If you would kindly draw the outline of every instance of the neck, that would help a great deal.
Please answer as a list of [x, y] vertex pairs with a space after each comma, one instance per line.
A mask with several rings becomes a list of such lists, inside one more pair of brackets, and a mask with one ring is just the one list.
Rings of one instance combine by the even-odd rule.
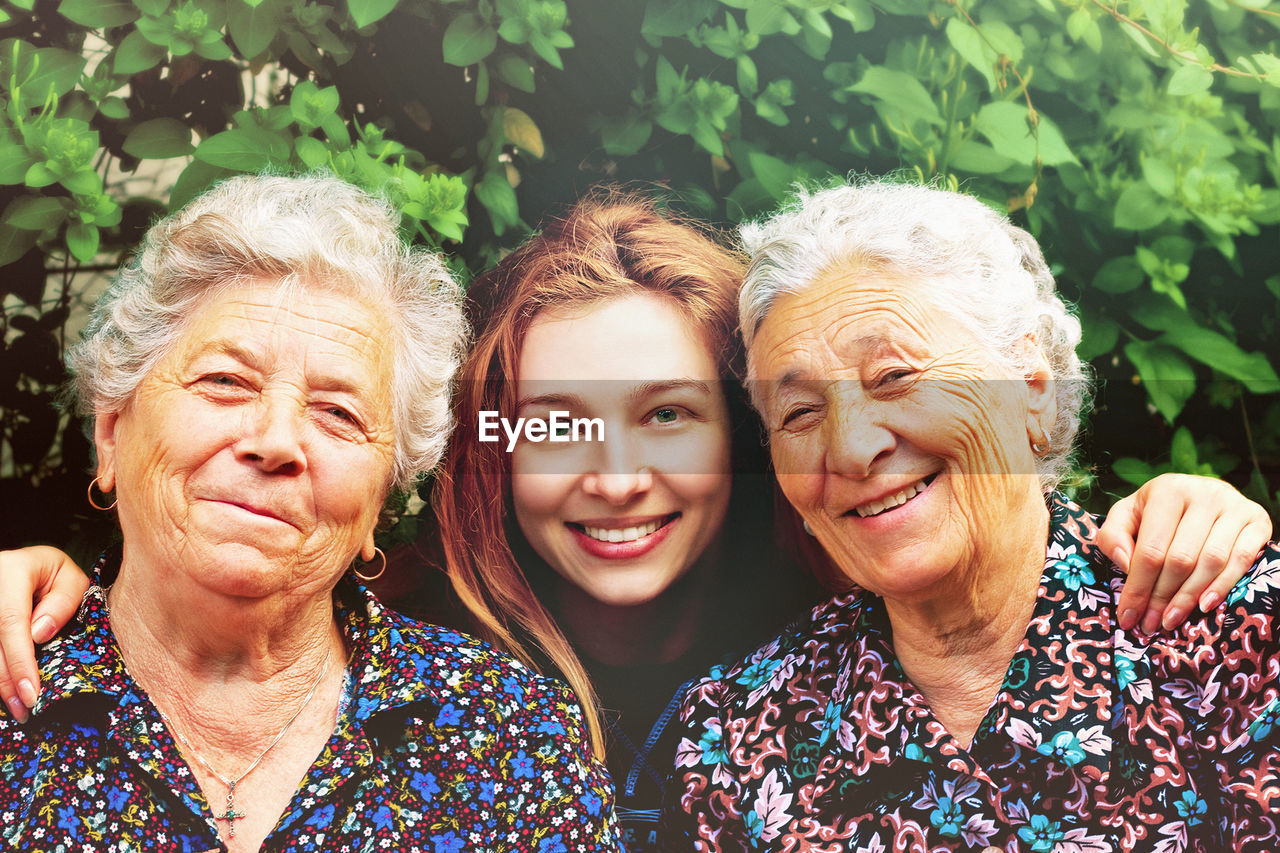
[[971, 580], [965, 589], [947, 588], [921, 601], [885, 601], [893, 632], [894, 651], [908, 677], [928, 701], [935, 715], [966, 749], [1000, 688], [1013, 655], [1024, 637], [1034, 611], [1048, 532], [1048, 512], [1039, 498], [1028, 509], [1035, 520], [1013, 526], [1010, 537], [1001, 536], [1000, 546], [990, 558], [957, 574]]
[[[256, 728], [272, 734], [292, 715], [317, 678], [327, 658], [329, 676], [339, 678], [345, 656], [341, 633], [333, 619], [331, 594], [261, 600], [219, 595], [190, 589], [179, 579], [148, 580], [144, 570], [132, 568], [126, 559], [109, 597], [111, 627], [131, 676], [146, 690], [160, 709], [190, 728], [236, 731], [240, 743], [253, 739]], [[244, 708], [255, 708], [252, 718], [245, 718]]]
[[609, 665], [624, 666], [667, 663], [680, 657], [692, 647], [703, 620], [705, 605], [709, 600], [718, 562], [717, 547], [714, 543], [689, 571], [654, 599], [635, 605], [613, 605], [593, 598], [576, 585], [558, 578], [553, 604], [553, 615], [574, 645], [592, 659]]

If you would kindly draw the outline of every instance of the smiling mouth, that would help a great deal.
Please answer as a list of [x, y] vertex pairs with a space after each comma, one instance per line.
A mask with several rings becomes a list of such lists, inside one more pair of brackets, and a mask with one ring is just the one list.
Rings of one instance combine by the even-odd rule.
[[679, 517], [680, 513], [676, 512], [664, 517], [639, 525], [625, 527], [609, 528], [590, 526], [574, 522], [566, 522], [566, 525], [592, 539], [596, 541], [613, 544], [632, 542], [654, 534], [660, 529]]
[[927, 488], [938, 475], [934, 473], [911, 484], [899, 491], [876, 501], [870, 502], [853, 508], [850, 512], [862, 518], [873, 517], [890, 511], [909, 502]]

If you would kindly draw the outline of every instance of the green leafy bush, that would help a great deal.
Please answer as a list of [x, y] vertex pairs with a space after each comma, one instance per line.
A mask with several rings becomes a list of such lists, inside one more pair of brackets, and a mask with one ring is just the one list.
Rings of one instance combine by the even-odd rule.
[[[242, 170], [329, 168], [359, 185], [386, 192], [402, 209], [405, 236], [443, 250], [460, 271], [480, 269], [521, 239], [540, 220], [598, 181], [639, 182], [682, 210], [728, 225], [768, 209], [798, 181], [851, 172], [898, 172], [971, 190], [1033, 231], [1086, 322], [1085, 353], [1105, 382], [1087, 454], [1104, 489], [1117, 490], [1163, 469], [1210, 472], [1229, 477], [1280, 514], [1277, 224], [1280, 220], [1280, 4], [1258, 0], [402, 0], [0, 0], [0, 313], [5, 351], [0, 367], [0, 489], [7, 510], [5, 546], [38, 539], [66, 542], [69, 528], [102, 535], [79, 510], [89, 451], [76, 426], [51, 407], [82, 271], [113, 268], [155, 213], [189, 198], [214, 179]], [[140, 194], [127, 178], [172, 160], [173, 185]]]

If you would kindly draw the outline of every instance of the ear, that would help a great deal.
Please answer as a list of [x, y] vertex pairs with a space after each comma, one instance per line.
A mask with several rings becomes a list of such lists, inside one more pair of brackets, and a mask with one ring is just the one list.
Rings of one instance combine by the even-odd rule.
[[1056, 381], [1053, 377], [1051, 368], [1047, 359], [1030, 335], [1027, 341], [1032, 348], [1030, 366], [1024, 374], [1028, 395], [1027, 427], [1029, 439], [1033, 442], [1038, 442], [1045, 436], [1051, 435], [1052, 427], [1056, 420]]
[[360, 552], [362, 560], [367, 563], [372, 561], [376, 555], [374, 535], [372, 529], [367, 535]]
[[114, 491], [116, 438], [116, 432], [119, 416], [118, 412], [100, 412], [95, 415], [94, 430], [94, 440], [97, 458], [97, 474], [99, 485], [103, 492]]

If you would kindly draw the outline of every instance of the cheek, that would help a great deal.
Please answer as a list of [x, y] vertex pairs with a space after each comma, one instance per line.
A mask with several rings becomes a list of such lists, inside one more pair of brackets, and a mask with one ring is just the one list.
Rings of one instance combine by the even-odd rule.
[[512, 483], [512, 503], [517, 520], [523, 530], [527, 524], [556, 513], [573, 492], [577, 477], [573, 476], [530, 472], [527, 467], [513, 464]]
[[707, 514], [707, 520], [721, 519], [727, 509], [732, 487], [732, 476], [728, 473], [665, 475], [664, 479], [668, 487], [691, 509], [701, 509]]

